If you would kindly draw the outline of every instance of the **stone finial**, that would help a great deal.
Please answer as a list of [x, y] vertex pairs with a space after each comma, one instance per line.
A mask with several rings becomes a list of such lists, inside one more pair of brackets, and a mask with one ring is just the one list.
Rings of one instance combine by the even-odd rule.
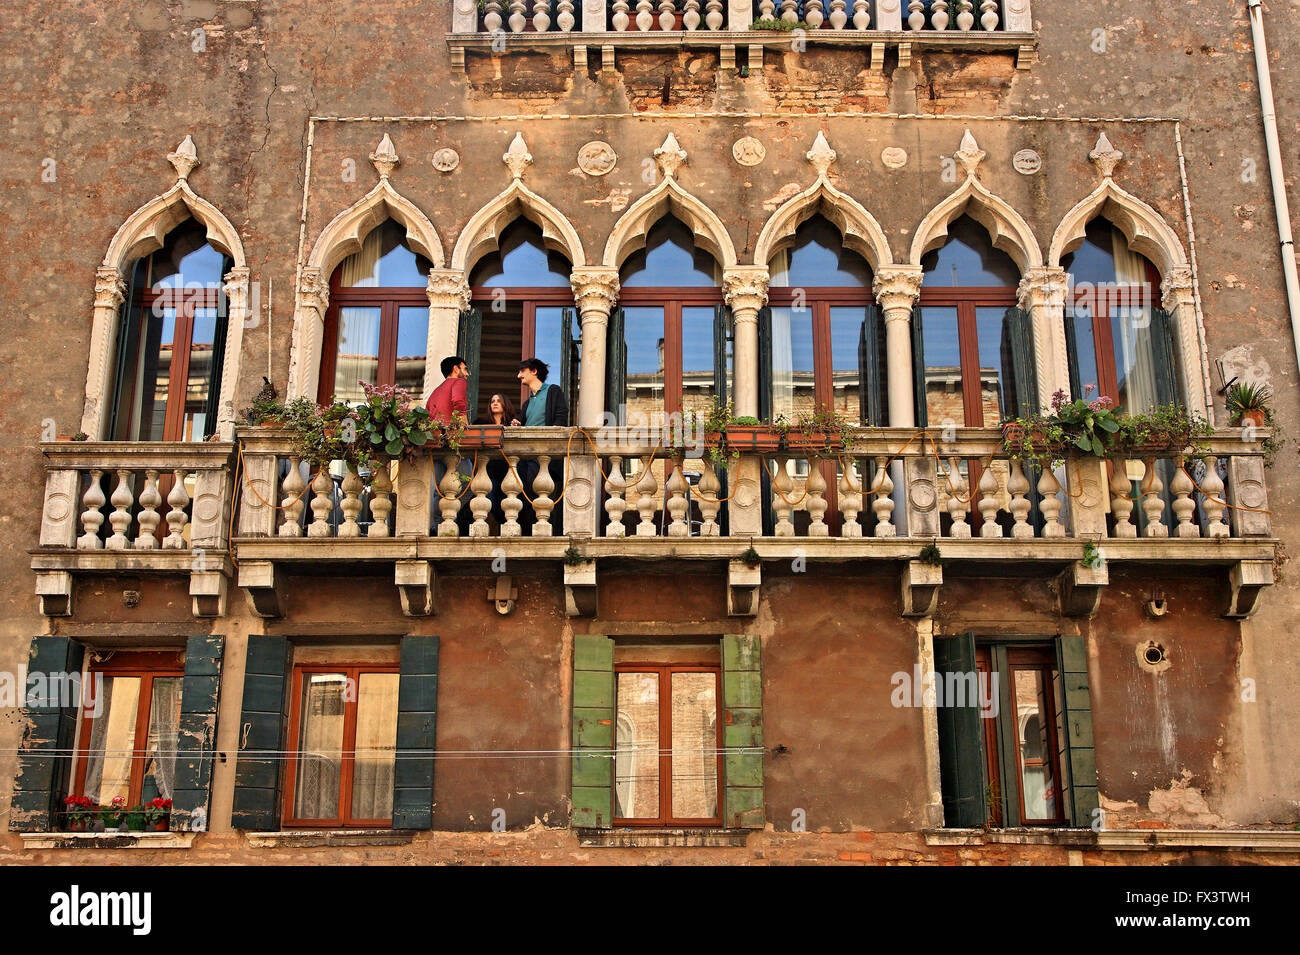
[[966, 171], [968, 178], [975, 175], [979, 165], [986, 156], [986, 152], [980, 149], [970, 130], [966, 128], [959, 147], [954, 156]]
[[514, 180], [520, 180], [528, 166], [532, 164], [533, 158], [521, 133], [517, 133], [503, 157], [503, 160], [508, 167]]
[[687, 160], [687, 153], [680, 145], [676, 139], [674, 134], [670, 132], [666, 138], [662, 146], [654, 151], [654, 157], [660, 169], [661, 174], [666, 178], [674, 179], [680, 167]]
[[806, 154], [807, 159], [818, 173], [819, 178], [825, 178], [831, 165], [835, 162], [837, 155], [836, 151], [831, 148], [823, 132], [819, 131], [812, 148]]
[[395, 167], [399, 164], [400, 160], [390, 137], [386, 132], [375, 150], [368, 157], [378, 172], [382, 180], [387, 180]]
[[188, 176], [194, 167], [200, 164], [197, 154], [196, 148], [191, 136], [187, 135], [174, 151], [167, 154], [167, 158], [176, 170], [179, 180], [187, 181]]
[[1112, 178], [1114, 169], [1123, 158], [1124, 154], [1113, 146], [1103, 130], [1100, 135], [1094, 148], [1089, 154], [1089, 159], [1097, 168], [1103, 179]]

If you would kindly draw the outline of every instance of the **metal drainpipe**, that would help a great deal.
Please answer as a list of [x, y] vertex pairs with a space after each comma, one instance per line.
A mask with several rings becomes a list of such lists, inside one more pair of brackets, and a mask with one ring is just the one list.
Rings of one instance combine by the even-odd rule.
[[1300, 361], [1300, 279], [1298, 275], [1288, 202], [1286, 194], [1275, 109], [1263, 22], [1263, 11], [1260, 0], [1248, 0], [1248, 6], [1257, 71], [1271, 182], [1273, 194], [1292, 331], [1297, 360]]

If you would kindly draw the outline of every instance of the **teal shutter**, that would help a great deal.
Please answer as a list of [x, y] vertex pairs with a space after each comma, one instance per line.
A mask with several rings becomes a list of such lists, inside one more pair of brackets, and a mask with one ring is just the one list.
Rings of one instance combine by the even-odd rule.
[[1067, 303], [1064, 314], [1064, 328], [1066, 341], [1067, 359], [1071, 399], [1083, 398], [1078, 348], [1076, 322], [1072, 306]]
[[915, 410], [915, 419], [918, 427], [928, 427], [928, 410], [926, 396], [926, 383], [923, 324], [923, 309], [918, 305], [912, 309], [910, 322]]
[[1002, 332], [1002, 359], [1004, 376], [1010, 371], [1013, 387], [1013, 406], [1002, 408], [1003, 417], [1028, 417], [1038, 412], [1039, 406], [1035, 364], [1032, 321], [1029, 311], [1013, 306], [1005, 313]]
[[603, 635], [577, 634], [574, 638], [574, 668], [572, 722], [572, 806], [571, 825], [576, 827], [611, 828], [613, 816], [615, 687], [614, 670], [614, 641]]
[[428, 830], [432, 828], [433, 789], [436, 741], [436, 710], [439, 655], [439, 637], [435, 635], [407, 635], [400, 640], [400, 678], [392, 824], [394, 829]]
[[175, 829], [191, 829], [191, 817], [198, 814], [201, 828], [208, 829], [208, 812], [219, 700], [224, 639], [219, 635], [194, 635], [187, 639], [173, 791], [172, 824]]
[[765, 823], [764, 784], [764, 748], [762, 710], [761, 640], [757, 635], [732, 635], [723, 636], [723, 698], [724, 802], [723, 825], [728, 828], [763, 828]]
[[575, 372], [579, 365], [577, 352], [578, 343], [574, 335], [574, 309], [565, 307], [561, 314], [561, 362], [559, 382], [567, 404], [576, 415], [577, 383]]
[[249, 635], [248, 640], [232, 819], [232, 828], [267, 831], [279, 829], [279, 806], [282, 781], [282, 751], [297, 744], [292, 741], [285, 746], [285, 722], [289, 694], [290, 646], [285, 637], [268, 635]]
[[[978, 693], [972, 701], [969, 692], [959, 708], [946, 695], [936, 701], [939, 740], [941, 784], [945, 826], [952, 828], [973, 828], [983, 826], [988, 818], [983, 740]], [[949, 672], [959, 676], [969, 688], [969, 674], [977, 674], [974, 634], [969, 633], [958, 636], [934, 639], [935, 687], [953, 685], [944, 678]]]
[[1094, 811], [1099, 808], [1099, 800], [1087, 660], [1086, 638], [1081, 635], [1064, 635], [1057, 638], [1057, 654], [1063, 685], [1065, 740], [1069, 780], [1069, 812], [1067, 816], [1075, 828], [1090, 828], [1094, 820]]
[[717, 305], [715, 309], [713, 332], [714, 355], [713, 364], [713, 373], [714, 397], [719, 405], [726, 406], [729, 400], [727, 365], [728, 351], [727, 347], [731, 322], [730, 310], [724, 305]]
[[[220, 402], [221, 383], [229, 318], [229, 302], [223, 285], [218, 297], [220, 305], [217, 311], [209, 376], [209, 390], [205, 405], [204, 438], [216, 433]], [[233, 259], [222, 257], [222, 273], [223, 279], [234, 267]], [[251, 316], [255, 322], [260, 316]]]
[[478, 406], [479, 384], [481, 375], [480, 350], [482, 327], [482, 312], [476, 308], [470, 308], [460, 313], [458, 328], [457, 354], [466, 361], [473, 371], [467, 383], [467, 419], [471, 422], [478, 416]]
[[764, 307], [758, 312], [759, 380], [759, 405], [758, 416], [760, 421], [771, 422], [773, 413], [773, 373], [772, 369], [773, 353], [773, 337], [772, 312], [770, 307]]
[[611, 310], [607, 332], [606, 393], [606, 408], [618, 421], [620, 405], [625, 402], [626, 384], [626, 351], [624, 310], [620, 307]]
[[[62, 807], [62, 798], [68, 794], [78, 708], [70, 690], [66, 690], [65, 701], [75, 703], [70, 707], [60, 707], [58, 688], [48, 684], [44, 696], [22, 687], [24, 702], [22, 713], [24, 726], [18, 750], [18, 769], [10, 804], [9, 827], [12, 831], [50, 831]], [[29, 652], [28, 673], [51, 676], [81, 673], [83, 657], [82, 645], [66, 636], [38, 636], [32, 640]], [[74, 684], [62, 677], [59, 682], [67, 689]]]
[[1137, 343], [1140, 350], [1145, 338], [1149, 344], [1155, 377], [1156, 403], [1164, 405], [1180, 402], [1177, 370], [1170, 312], [1152, 307], [1150, 311], [1150, 324], [1145, 334], [1139, 333]]

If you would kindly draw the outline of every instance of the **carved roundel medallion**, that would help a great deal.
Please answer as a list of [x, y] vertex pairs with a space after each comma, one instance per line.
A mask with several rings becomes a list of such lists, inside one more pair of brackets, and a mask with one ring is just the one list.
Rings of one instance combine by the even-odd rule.
[[460, 162], [460, 157], [456, 150], [449, 147], [445, 147], [438, 150], [433, 154], [432, 161], [434, 168], [440, 172], [447, 173], [452, 171], [457, 168]]
[[1038, 172], [1042, 166], [1042, 160], [1039, 154], [1033, 149], [1024, 149], [1017, 152], [1013, 157], [1013, 167], [1020, 173], [1024, 175], [1032, 175]]
[[886, 147], [881, 154], [881, 161], [888, 168], [895, 169], [902, 168], [908, 161], [908, 154], [904, 149], [897, 147]]
[[760, 141], [753, 137], [747, 136], [736, 141], [733, 145], [733, 157], [740, 164], [746, 166], [755, 166], [762, 162], [766, 155], [766, 149]]
[[581, 170], [588, 175], [597, 177], [607, 175], [615, 168], [618, 158], [614, 150], [609, 144], [599, 141], [591, 141], [580, 148], [578, 155], [578, 165]]

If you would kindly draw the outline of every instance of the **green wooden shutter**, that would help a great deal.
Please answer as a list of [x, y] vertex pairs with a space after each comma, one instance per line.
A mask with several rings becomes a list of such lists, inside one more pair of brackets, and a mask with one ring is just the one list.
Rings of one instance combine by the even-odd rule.
[[[229, 318], [229, 302], [223, 285], [218, 297], [222, 306], [217, 310], [209, 379], [209, 391], [205, 405], [204, 438], [216, 433], [218, 417], [220, 410], [220, 395]], [[232, 259], [223, 256], [221, 274], [223, 278], [235, 267]], [[256, 320], [260, 317], [253, 315], [252, 319]], [[252, 306], [251, 299], [248, 304]]]
[[439, 653], [439, 637], [435, 635], [407, 635], [400, 640], [400, 679], [392, 824], [394, 829], [428, 830], [432, 828], [432, 816], [436, 739], [436, 711]]
[[[68, 792], [78, 709], [69, 688], [63, 701], [75, 703], [70, 707], [61, 707], [58, 688], [48, 684], [44, 693], [30, 692], [24, 685], [23, 729], [18, 752], [18, 769], [10, 804], [9, 828], [14, 831], [50, 831], [62, 806], [62, 799]], [[64, 675], [81, 672], [83, 657], [82, 645], [66, 636], [37, 636], [32, 640], [29, 651], [28, 673], [59, 677], [64, 688], [73, 686]]]
[[761, 421], [771, 422], [773, 413], [773, 339], [772, 312], [770, 307], [765, 307], [759, 310], [758, 317], [759, 403], [758, 416]]
[[572, 723], [572, 808], [571, 825], [576, 827], [611, 828], [613, 816], [615, 689], [614, 668], [614, 641], [607, 636], [580, 634], [574, 636], [574, 669]]
[[867, 305], [865, 311], [859, 342], [860, 410], [861, 420], [864, 426], [880, 427], [885, 425], [887, 418], [881, 343], [881, 311], [876, 305]]
[[[978, 694], [972, 701], [967, 693], [964, 706], [956, 706], [945, 696], [937, 707], [941, 783], [945, 826], [952, 828], [973, 828], [983, 826], [988, 818], [983, 740]], [[968, 674], [977, 674], [974, 634], [934, 639], [935, 685], [952, 685], [944, 679], [947, 673], [959, 674], [969, 688]]]
[[918, 305], [912, 309], [910, 321], [915, 411], [915, 419], [918, 427], [928, 427], [928, 410], [926, 397], [926, 383], [923, 324], [923, 309]]
[[457, 354], [466, 361], [473, 371], [467, 383], [467, 419], [472, 422], [478, 415], [479, 382], [481, 377], [480, 350], [482, 327], [482, 312], [476, 308], [470, 308], [460, 313], [458, 328]]
[[289, 695], [290, 645], [285, 637], [271, 635], [249, 635], [248, 640], [232, 819], [232, 828], [267, 831], [279, 829], [279, 805], [282, 780], [280, 753], [285, 749], [285, 720]]
[[723, 636], [723, 688], [724, 802], [723, 825], [728, 828], [763, 828], [765, 821], [764, 786], [764, 746], [762, 716], [761, 640], [758, 636], [733, 634]]
[[1036, 413], [1039, 409], [1034, 350], [1032, 317], [1029, 312], [1016, 306], [1008, 309], [1004, 317], [1002, 336], [1003, 375], [1007, 373], [1007, 365], [1009, 360], [1014, 392], [1015, 407], [1003, 409], [1004, 416], [1028, 417]]
[[1067, 304], [1064, 314], [1064, 329], [1066, 342], [1067, 358], [1070, 392], [1073, 399], [1082, 397], [1082, 387], [1077, 338], [1076, 321], [1072, 307]]
[[559, 379], [561, 389], [570, 408], [576, 410], [576, 391], [574, 387], [573, 374], [577, 364], [574, 353], [576, 343], [573, 332], [574, 309], [565, 307], [561, 313], [561, 339]]
[[1149, 340], [1155, 377], [1155, 386], [1157, 403], [1162, 405], [1180, 402], [1177, 368], [1173, 343], [1171, 314], [1165, 310], [1153, 308], [1150, 311], [1150, 323], [1145, 335], [1139, 333], [1137, 346], [1142, 347], [1144, 336]]
[[716, 305], [715, 310], [713, 332], [714, 355], [713, 362], [713, 376], [714, 396], [719, 405], [725, 406], [729, 399], [727, 367], [729, 329], [731, 325], [731, 312], [725, 305]]
[[1057, 653], [1063, 685], [1064, 709], [1068, 763], [1070, 803], [1069, 818], [1075, 828], [1092, 827], [1095, 810], [1099, 808], [1099, 800], [1087, 660], [1086, 638], [1081, 635], [1064, 635], [1057, 638]]
[[[131, 408], [121, 409], [124, 388], [130, 356], [138, 352], [139, 323], [135, 319], [135, 296], [148, 260], [146, 256], [136, 261], [125, 289], [125, 299], [119, 310], [119, 322], [115, 358], [112, 406], [103, 435], [109, 440], [117, 440], [129, 432], [122, 427], [121, 414], [130, 414]], [[90, 435], [92, 441], [101, 435]]]
[[208, 815], [224, 642], [222, 635], [195, 635], [187, 638], [173, 790], [172, 825], [174, 829], [208, 828]]
[[625, 402], [626, 382], [626, 350], [624, 309], [615, 307], [610, 314], [607, 332], [606, 355], [606, 408], [617, 420], [619, 415], [619, 406]]

